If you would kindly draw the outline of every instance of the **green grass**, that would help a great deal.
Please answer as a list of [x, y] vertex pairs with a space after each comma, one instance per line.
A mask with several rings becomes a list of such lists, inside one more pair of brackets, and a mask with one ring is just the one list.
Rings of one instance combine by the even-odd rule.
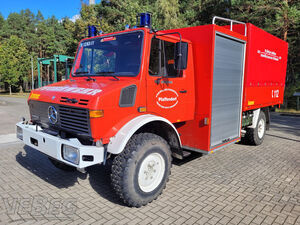
[[279, 113], [285, 113], [296, 114], [300, 114], [300, 110], [292, 109], [279, 109], [277, 107], [275, 111]]
[[13, 97], [24, 98], [28, 98], [30, 93], [12, 93], [11, 95], [8, 93], [0, 93], [0, 97]]

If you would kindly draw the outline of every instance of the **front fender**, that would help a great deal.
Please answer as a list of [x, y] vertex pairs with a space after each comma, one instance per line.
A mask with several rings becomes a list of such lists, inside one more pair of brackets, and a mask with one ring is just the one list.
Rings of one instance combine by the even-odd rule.
[[180, 137], [179, 135], [176, 128], [175, 127], [171, 122], [166, 119], [165, 118], [150, 114], [145, 114], [147, 115], [142, 115], [135, 118], [129, 121], [119, 130], [115, 136], [110, 138], [110, 141], [107, 147], [107, 152], [114, 154], [118, 154], [122, 152], [126, 145], [129, 140], [136, 131], [145, 125], [151, 122], [156, 121], [160, 121], [164, 122], [168, 124], [173, 128], [177, 135], [177, 137], [179, 141], [180, 147], [181, 145]]

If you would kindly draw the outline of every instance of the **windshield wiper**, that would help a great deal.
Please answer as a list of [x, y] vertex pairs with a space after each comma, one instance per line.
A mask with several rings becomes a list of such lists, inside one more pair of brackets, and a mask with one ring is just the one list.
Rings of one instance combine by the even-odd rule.
[[95, 81], [97, 80], [88, 75], [85, 76], [89, 78], [86, 79], [86, 81], [91, 81], [89, 80]]
[[101, 72], [96, 72], [96, 75], [105, 76], [110, 76], [116, 79], [116, 80], [120, 80], [117, 76], [112, 73], [116, 73], [112, 71], [103, 71]]
[[78, 75], [83, 74], [87, 74], [85, 75], [83, 76], [88, 78], [85, 80], [89, 81], [92, 80], [93, 81], [97, 81], [95, 79], [91, 77], [88, 73], [90, 72], [86, 71], [80, 71], [73, 73], [77, 75], [78, 73]]
[[78, 74], [88, 74], [90, 72], [86, 71], [78, 71], [73, 73], [77, 75]]

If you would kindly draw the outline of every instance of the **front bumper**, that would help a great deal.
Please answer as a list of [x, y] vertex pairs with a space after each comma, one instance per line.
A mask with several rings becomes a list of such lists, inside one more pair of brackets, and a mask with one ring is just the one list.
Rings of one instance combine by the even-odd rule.
[[[27, 145], [55, 159], [66, 164], [79, 168], [84, 168], [93, 165], [98, 164], [103, 162], [105, 152], [104, 147], [100, 147], [92, 146], [82, 145], [77, 138], [65, 139], [45, 133], [41, 128], [34, 125], [30, 125], [22, 123], [24, 122], [20, 122], [16, 124], [17, 128], [17, 136]], [[78, 160], [78, 164], [73, 163], [64, 159], [63, 156], [63, 145], [71, 146], [72, 147], [78, 149], [79, 158]], [[20, 132], [23, 134], [20, 137]]]

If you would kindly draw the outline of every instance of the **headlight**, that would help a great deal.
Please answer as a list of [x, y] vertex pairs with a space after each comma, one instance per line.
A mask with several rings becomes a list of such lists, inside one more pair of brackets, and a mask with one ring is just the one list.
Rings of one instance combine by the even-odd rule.
[[67, 161], [73, 163], [77, 165], [79, 164], [79, 156], [80, 158], [79, 150], [77, 148], [67, 145], [63, 145], [62, 150], [63, 150], [62, 153], [63, 158]]
[[17, 138], [20, 138], [18, 139], [23, 140], [23, 129], [21, 127], [17, 126], [16, 134]]

